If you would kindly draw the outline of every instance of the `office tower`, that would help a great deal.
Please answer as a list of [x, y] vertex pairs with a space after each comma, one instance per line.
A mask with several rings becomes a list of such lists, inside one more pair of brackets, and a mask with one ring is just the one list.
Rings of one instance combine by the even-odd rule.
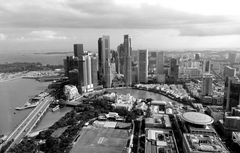
[[200, 53], [196, 53], [198, 54], [195, 54], [195, 60], [200, 60]]
[[210, 71], [211, 65], [209, 60], [206, 60], [205, 62], [204, 60], [203, 69], [204, 67], [203, 72], [206, 73], [210, 73]]
[[132, 83], [134, 84], [138, 84], [139, 82], [139, 65], [136, 63], [138, 62], [134, 62], [132, 66]]
[[236, 106], [240, 104], [239, 102], [240, 100], [240, 80], [236, 77], [227, 77], [225, 83], [224, 101], [224, 104], [226, 111], [230, 111], [232, 107], [238, 107]]
[[111, 63], [114, 64], [115, 70], [116, 73], [120, 73], [120, 69], [119, 58], [118, 51], [111, 50]]
[[79, 75], [78, 78], [78, 87], [79, 93], [83, 93], [87, 91], [87, 68], [86, 61], [84, 56], [80, 56], [79, 58], [75, 58], [75, 62], [76, 61], [78, 65], [77, 69], [78, 68]]
[[164, 65], [164, 52], [159, 52], [157, 53], [156, 66], [156, 72], [157, 82], [162, 83], [166, 82], [165, 81]]
[[229, 66], [225, 66], [224, 68], [223, 75], [225, 79], [228, 77], [232, 77], [236, 76], [236, 69]]
[[212, 84], [213, 80], [212, 75], [208, 74], [204, 74], [206, 75], [203, 75], [202, 82], [202, 94], [201, 92], [202, 96], [211, 96], [212, 94]]
[[170, 63], [170, 76], [173, 80], [174, 79], [175, 82], [178, 78], [178, 71], [179, 67], [177, 63], [177, 59], [173, 58], [171, 58]]
[[131, 40], [132, 39], [128, 36], [130, 35], [124, 35], [124, 42], [123, 44], [125, 56], [124, 68], [125, 68], [124, 78], [125, 77], [126, 86], [131, 86], [132, 84], [132, 59], [131, 55], [132, 56]]
[[124, 69], [125, 57], [124, 48], [123, 44], [121, 44], [117, 47], [117, 51], [119, 56], [119, 65], [120, 63], [119, 68], [120, 74], [125, 74], [125, 67]]
[[77, 85], [78, 83], [79, 73], [77, 69], [72, 69], [74, 70], [70, 70], [69, 73], [69, 83], [73, 85]]
[[102, 53], [103, 55], [102, 50], [102, 38], [99, 38], [98, 41], [98, 79], [100, 82], [100, 84], [102, 84], [103, 76], [103, 63], [102, 62], [103, 60]]
[[96, 55], [97, 54], [95, 54], [91, 56], [91, 67], [92, 73], [91, 71], [92, 78], [92, 82], [94, 87], [98, 86], [98, 77], [97, 73], [98, 69], [98, 59]]
[[84, 53], [83, 48], [83, 44], [74, 44], [74, 55], [75, 57], [79, 57], [83, 55]]
[[106, 64], [105, 71], [105, 77], [104, 82], [105, 80], [104, 87], [109, 88], [110, 88], [112, 84], [111, 69], [110, 62], [106, 62], [107, 66]]
[[228, 61], [232, 64], [236, 62], [236, 58], [237, 54], [235, 53], [230, 53], [232, 52], [228, 53]]
[[91, 54], [87, 53], [89, 54], [85, 55], [86, 60], [87, 74], [87, 90], [92, 90], [93, 88], [92, 80], [92, 76], [91, 71], [92, 73], [91, 66], [92, 66], [91, 63]]
[[160, 51], [162, 52], [158, 52], [157, 55], [157, 59], [156, 64], [157, 74], [164, 74], [164, 52]]
[[102, 36], [102, 38], [99, 38], [98, 42], [98, 46], [99, 62], [98, 60], [99, 64], [99, 79], [101, 83], [102, 83], [104, 87], [109, 87], [111, 86], [106, 86], [110, 84], [111, 80], [108, 79], [112, 78], [107, 76], [110, 76], [111, 71], [110, 70], [106, 72], [106, 69], [108, 69], [110, 65], [110, 37], [108, 36]]
[[148, 81], [148, 50], [139, 50], [139, 63], [138, 61], [139, 65], [138, 63], [139, 67], [139, 82], [142, 83], [147, 83]]
[[91, 71], [91, 60], [90, 55], [88, 52], [84, 52], [83, 49], [83, 45], [81, 44], [74, 44], [74, 55], [76, 56], [71, 57], [67, 57], [64, 61], [65, 74], [69, 79], [70, 83], [78, 87], [79, 93], [82, 93], [90, 91], [93, 89]]
[[158, 61], [157, 56], [157, 52], [155, 51], [149, 51], [148, 59], [149, 57], [148, 71], [149, 74], [157, 74], [157, 69], [156, 71], [157, 67], [157, 59]]

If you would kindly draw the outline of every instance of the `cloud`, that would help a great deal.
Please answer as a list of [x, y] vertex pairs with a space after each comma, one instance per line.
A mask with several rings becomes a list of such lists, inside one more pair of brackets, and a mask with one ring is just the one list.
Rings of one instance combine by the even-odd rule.
[[180, 29], [180, 35], [185, 36], [213, 36], [230, 35], [240, 35], [240, 29], [239, 25], [227, 24], [219, 24], [221, 25], [215, 24], [208, 24], [206, 25], [198, 25], [188, 26]]
[[0, 34], [0, 40], [6, 40], [7, 36], [5, 34], [1, 33]]
[[56, 33], [57, 32], [45, 30], [40, 30], [42, 31], [33, 31], [24, 36], [20, 37], [19, 40], [58, 40], [67, 39], [67, 37], [65, 36], [61, 36]]
[[[2, 2], [0, 1], [0, 23], [0, 27], [13, 28], [32, 28], [30, 29], [39, 28], [49, 29], [60, 28], [64, 29], [85, 28], [121, 29], [174, 29], [179, 31], [181, 35], [201, 36], [208, 35], [207, 31], [210, 31], [209, 35], [214, 35], [213, 31], [205, 26], [211, 25], [219, 25], [233, 22], [232, 19], [221, 15], [205, 15], [195, 14], [164, 7], [158, 4], [152, 5], [143, 1], [137, 5], [133, 5], [138, 1], [132, 1], [132, 3], [121, 5], [116, 2], [116, 0], [83, 0], [79, 1], [67, 0], [43, 0], [45, 1], [37, 0], [10, 0]], [[30, 35], [37, 35], [41, 38], [48, 39], [61, 39], [61, 37], [53, 33], [45, 31], [34, 33]], [[225, 30], [220, 28], [215, 34], [224, 35], [231, 34], [239, 29], [237, 26], [232, 30], [224, 31]]]

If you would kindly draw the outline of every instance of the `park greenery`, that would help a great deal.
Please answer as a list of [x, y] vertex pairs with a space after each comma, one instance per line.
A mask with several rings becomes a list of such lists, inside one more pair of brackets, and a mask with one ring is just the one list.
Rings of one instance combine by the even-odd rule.
[[[70, 152], [72, 145], [76, 138], [78, 138], [81, 130], [84, 125], [91, 120], [98, 117], [99, 114], [111, 112], [117, 112], [121, 116], [125, 118], [126, 122], [131, 122], [137, 118], [138, 116], [143, 114], [143, 112], [139, 110], [134, 109], [131, 111], [122, 108], [118, 109], [112, 107], [112, 101], [101, 98], [101, 94], [96, 95], [98, 96], [93, 95], [84, 98], [83, 103], [72, 110], [46, 130], [39, 133], [36, 137], [30, 138], [26, 138], [19, 144], [10, 149], [11, 153], [29, 152], [30, 153], [36, 152], [36, 150], [40, 150], [47, 153], [55, 153]], [[53, 137], [52, 135], [57, 129], [67, 127], [65, 131], [58, 137]]]

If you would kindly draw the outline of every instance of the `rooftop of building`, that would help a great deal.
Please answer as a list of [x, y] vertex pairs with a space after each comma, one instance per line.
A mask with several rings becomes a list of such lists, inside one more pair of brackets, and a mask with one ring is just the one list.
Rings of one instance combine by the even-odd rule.
[[214, 120], [213, 118], [205, 114], [197, 112], [187, 112], [182, 114], [182, 119], [187, 122], [192, 123], [190, 124], [205, 125], [212, 124]]
[[172, 127], [171, 124], [170, 120], [168, 115], [164, 114], [160, 114], [157, 116], [152, 117], [154, 118], [146, 118], [145, 120], [145, 124], [151, 124], [155, 125], [159, 127], [171, 128]]
[[211, 110], [213, 112], [223, 112], [224, 111], [223, 106], [207, 106], [207, 108]]
[[177, 147], [175, 138], [172, 130], [162, 129], [146, 129], [146, 135], [145, 152], [148, 153], [178, 153], [178, 149]]
[[151, 100], [151, 105], [166, 105], [168, 103], [165, 101], [153, 100], [152, 102]]
[[219, 152], [224, 153], [230, 153], [223, 144], [219, 137], [215, 136], [206, 135], [200, 134], [194, 134], [184, 133], [183, 135], [183, 139], [184, 139], [190, 152], [204, 152], [202, 153], [210, 152], [215, 153]]

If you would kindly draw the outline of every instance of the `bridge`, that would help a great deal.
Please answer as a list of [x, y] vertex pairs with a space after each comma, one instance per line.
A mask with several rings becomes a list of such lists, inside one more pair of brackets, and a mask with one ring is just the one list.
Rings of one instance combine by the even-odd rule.
[[46, 110], [47, 110], [49, 106], [54, 99], [52, 96], [48, 96], [41, 100], [40, 101], [39, 103], [29, 114], [16, 129], [12, 132], [11, 133], [8, 137], [6, 141], [2, 144], [2, 146], [6, 145], [9, 141], [13, 140], [13, 141], [6, 151], [7, 153], [9, 149], [15, 145], [21, 142], [22, 139], [31, 132], [31, 131], [44, 114]]

